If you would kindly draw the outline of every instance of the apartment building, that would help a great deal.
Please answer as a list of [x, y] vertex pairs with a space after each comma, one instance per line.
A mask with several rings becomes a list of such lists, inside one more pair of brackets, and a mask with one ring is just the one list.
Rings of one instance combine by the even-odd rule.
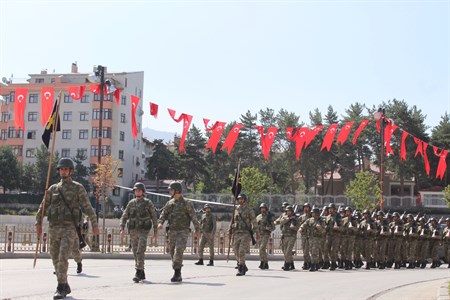
[[[61, 124], [61, 131], [56, 133], [55, 151], [59, 152], [60, 157], [75, 157], [79, 151], [87, 155], [86, 166], [93, 165], [98, 162], [98, 150], [104, 156], [110, 153], [114, 160], [119, 161], [119, 166], [116, 171], [116, 184], [124, 186], [130, 186], [145, 176], [146, 168], [145, 160], [146, 154], [142, 139], [143, 93], [143, 86], [144, 72], [121, 72], [109, 73], [105, 67], [105, 80], [110, 80], [116, 88], [121, 89], [120, 104], [116, 103], [113, 95], [105, 95], [103, 103], [103, 112], [101, 150], [99, 144], [100, 95], [92, 93], [89, 89], [90, 82], [86, 79], [94, 72], [79, 73], [77, 65], [72, 63], [71, 73], [60, 74], [50, 73], [44, 70], [37, 74], [30, 74], [27, 83], [11, 83], [0, 90], [4, 100], [1, 109], [0, 132], [0, 146], [11, 146], [17, 158], [24, 163], [35, 163], [35, 150], [43, 144], [41, 136], [44, 131], [41, 120], [41, 91], [43, 87], [53, 87], [56, 99], [61, 90], [60, 116]], [[16, 130], [14, 126], [14, 106], [15, 92], [17, 88], [28, 88], [27, 101], [24, 115], [25, 129]], [[135, 95], [141, 99], [136, 112], [136, 122], [138, 130], [137, 138], [132, 138], [131, 95]], [[87, 85], [85, 93], [81, 100], [71, 99], [66, 87]], [[126, 191], [115, 188], [110, 196], [115, 203], [119, 204]]]

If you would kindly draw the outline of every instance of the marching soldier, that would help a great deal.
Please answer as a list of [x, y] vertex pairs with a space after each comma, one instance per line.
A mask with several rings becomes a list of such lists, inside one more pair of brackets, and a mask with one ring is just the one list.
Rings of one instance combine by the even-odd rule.
[[[280, 225], [280, 222], [283, 217], [286, 213], [285, 211], [286, 207], [290, 204], [287, 202], [283, 202], [282, 205], [281, 209], [281, 213], [279, 217], [274, 221], [274, 225]], [[280, 249], [283, 249], [283, 240], [280, 240], [280, 244], [279, 245]]]
[[445, 221], [446, 221], [446, 223], [447, 227], [444, 228], [443, 235], [444, 251], [444, 255], [446, 255], [447, 262], [448, 264], [448, 268], [450, 268], [450, 218], [447, 217]]
[[233, 215], [234, 221], [230, 225], [229, 231], [233, 234], [233, 249], [237, 260], [238, 268], [238, 272], [235, 276], [244, 276], [248, 270], [248, 269], [245, 263], [245, 256], [249, 249], [250, 238], [253, 233], [253, 229], [256, 228], [256, 220], [255, 215], [252, 209], [247, 206], [248, 199], [245, 194], [242, 193], [238, 195], [237, 199], [239, 202], [239, 206], [235, 210], [234, 217]]
[[135, 266], [136, 272], [133, 281], [137, 283], [138, 282], [145, 279], [144, 265], [145, 263], [145, 253], [147, 245], [147, 239], [152, 226], [154, 230], [153, 239], [157, 239], [157, 220], [155, 207], [151, 201], [144, 197], [145, 193], [145, 184], [138, 182], [133, 187], [135, 198], [129, 201], [124, 211], [120, 220], [120, 234], [123, 239], [125, 226], [127, 226], [130, 237], [130, 241], [135, 261]]
[[[301, 234], [301, 244], [303, 252], [304, 259], [304, 263], [302, 267], [303, 270], [306, 270], [310, 268], [311, 263], [311, 259], [309, 246], [309, 242], [308, 233], [306, 232]], [[309, 203], [305, 203], [303, 206], [303, 214], [299, 216], [300, 226], [304, 223], [310, 218], [311, 218], [311, 207]]]
[[174, 270], [174, 274], [170, 282], [182, 282], [181, 270], [183, 262], [183, 254], [186, 246], [190, 231], [190, 223], [192, 222], [195, 228], [195, 235], [198, 236], [200, 225], [195, 214], [194, 208], [191, 202], [184, 199], [182, 195], [182, 185], [178, 182], [171, 182], [168, 187], [171, 198], [164, 207], [161, 213], [158, 223], [158, 229], [162, 229], [164, 222], [168, 221], [169, 250], [172, 260], [172, 267]]
[[263, 202], [260, 206], [260, 214], [256, 217], [257, 227], [257, 239], [259, 242], [259, 249], [260, 263], [259, 268], [263, 270], [265, 269], [269, 269], [268, 263], [267, 246], [271, 233], [275, 230], [275, 226], [272, 221], [273, 215], [268, 209], [267, 205]]
[[341, 244], [342, 246], [341, 259], [343, 262], [345, 270], [351, 270], [353, 266], [352, 265], [352, 259], [355, 240], [355, 235], [358, 230], [356, 221], [352, 216], [353, 211], [351, 207], [345, 207], [345, 216], [342, 220], [341, 233]]
[[401, 251], [402, 241], [403, 223], [398, 212], [394, 212], [393, 215], [393, 220], [389, 225], [392, 236], [393, 249], [394, 257], [394, 269], [400, 269], [401, 267]]
[[282, 235], [281, 238], [283, 241], [283, 248], [282, 250], [284, 255], [285, 261], [284, 265], [282, 269], [285, 271], [289, 271], [295, 269], [292, 251], [295, 245], [297, 238], [297, 232], [300, 226], [300, 222], [298, 218], [294, 213], [294, 208], [291, 206], [286, 206], [286, 213], [280, 222]]
[[407, 222], [404, 227], [403, 234], [404, 238], [405, 238], [407, 243], [406, 247], [407, 251], [407, 259], [409, 263], [408, 267], [406, 268], [410, 269], [414, 269], [415, 267], [417, 248], [418, 239], [417, 230], [417, 226], [414, 220], [414, 218], [412, 214], [408, 214], [407, 217]]
[[429, 228], [424, 217], [420, 217], [419, 220], [419, 224], [417, 230], [419, 236], [418, 243], [418, 261], [420, 264], [420, 268], [423, 269], [426, 267], [429, 249], [429, 240], [431, 236], [430, 233]]
[[204, 212], [201, 218], [200, 223], [200, 229], [201, 235], [199, 247], [199, 261], [194, 264], [198, 265], [202, 265], [204, 264], [203, 260], [203, 256], [205, 245], [208, 245], [209, 249], [209, 254], [210, 260], [207, 266], [214, 266], [214, 241], [216, 229], [216, 221], [215, 217], [211, 213], [212, 208], [209, 204], [205, 204], [203, 210]]
[[322, 238], [325, 234], [325, 230], [326, 231], [324, 222], [321, 216], [320, 217], [320, 212], [319, 208], [314, 207], [312, 210], [312, 217], [302, 224], [300, 228], [301, 233], [308, 233], [309, 237], [311, 257], [311, 266], [310, 271], [318, 271], [319, 267], [319, 253], [320, 243], [322, 242]]
[[433, 216], [431, 219], [430, 217], [430, 222], [429, 226], [431, 234], [430, 244], [432, 263], [431, 268], [435, 268], [440, 266], [440, 260], [438, 252], [438, 250], [442, 236], [441, 237], [441, 232], [437, 221]]
[[388, 225], [384, 219], [384, 211], [378, 211], [376, 215], [378, 219], [375, 221], [376, 231], [377, 229], [376, 246], [374, 256], [375, 260], [378, 264], [378, 269], [386, 269], [387, 255], [386, 257], [387, 250], [387, 246], [388, 238], [389, 234]]
[[[329, 258], [331, 261], [331, 265], [329, 265], [329, 260], [325, 260], [324, 265], [325, 270], [329, 267], [330, 270], [335, 270], [337, 266], [336, 262], [338, 261], [338, 257], [340, 240], [340, 235], [341, 215], [337, 212], [336, 207], [334, 203], [330, 203], [328, 207], [329, 211], [329, 214], [326, 218], [326, 222], [327, 226], [326, 231], [325, 252], [329, 254]], [[342, 268], [342, 266], [339, 267]]]
[[372, 219], [369, 210], [363, 210], [363, 219], [360, 223], [359, 226], [362, 236], [363, 256], [366, 261], [366, 265], [365, 269], [369, 270], [370, 268], [374, 266], [374, 258], [373, 254], [374, 244], [374, 239], [376, 234], [376, 230]]
[[81, 220], [81, 206], [91, 221], [94, 235], [99, 235], [99, 229], [97, 224], [96, 215], [89, 201], [87, 193], [82, 184], [72, 180], [72, 176], [74, 168], [74, 163], [72, 159], [68, 158], [61, 158], [58, 163], [57, 166], [61, 181], [49, 187], [41, 204], [36, 215], [36, 231], [39, 238], [42, 234], [42, 217], [46, 215], [49, 221], [50, 247], [50, 251], [57, 278], [58, 285], [55, 293], [53, 299], [62, 299], [72, 292], [67, 280], [68, 258], [71, 253], [76, 233], [76, 226]]

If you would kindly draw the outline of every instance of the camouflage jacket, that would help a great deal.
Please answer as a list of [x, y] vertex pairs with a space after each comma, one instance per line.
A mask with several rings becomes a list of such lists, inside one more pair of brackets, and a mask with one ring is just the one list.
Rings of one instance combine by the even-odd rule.
[[297, 230], [298, 232], [300, 226], [300, 222], [297, 216], [293, 215], [289, 218], [287, 214], [281, 219], [281, 228], [282, 236], [297, 236]]
[[256, 218], [257, 226], [257, 232], [261, 235], [270, 235], [272, 231], [276, 230], [275, 229], [275, 225], [273, 223], [273, 217], [272, 213], [268, 212], [264, 213], [263, 215], [263, 213], [259, 214]]
[[195, 228], [195, 231], [199, 231], [200, 225], [197, 219], [194, 208], [191, 202], [186, 200], [182, 196], [180, 199], [176, 200], [173, 198], [169, 200], [163, 208], [158, 223], [162, 224], [166, 221], [168, 221], [169, 230], [176, 230], [174, 231], [190, 229], [190, 223], [192, 222]]
[[234, 233], [241, 233], [248, 232], [253, 229], [257, 227], [256, 221], [255, 214], [252, 209], [247, 206], [238, 206], [235, 210], [234, 219], [234, 223], [233, 227]]
[[215, 234], [216, 228], [216, 221], [215, 216], [211, 213], [203, 213], [203, 214], [200, 221], [200, 229], [202, 233]]
[[120, 220], [120, 227], [122, 231], [126, 225], [129, 230], [144, 230], [149, 231], [153, 225], [154, 233], [157, 233], [157, 220], [155, 207], [152, 202], [148, 199], [143, 197], [138, 197], [140, 198], [135, 198], [130, 201], [124, 211]]

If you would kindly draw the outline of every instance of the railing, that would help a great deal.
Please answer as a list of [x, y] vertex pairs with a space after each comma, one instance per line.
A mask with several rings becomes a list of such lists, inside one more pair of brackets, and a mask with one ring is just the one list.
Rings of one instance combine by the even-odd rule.
[[[4, 253], [25, 252], [35, 252], [37, 237], [34, 225], [24, 224], [16, 225], [0, 225], [0, 252]], [[105, 228], [104, 232], [100, 232], [100, 243], [99, 248], [102, 253], [118, 254], [131, 251], [129, 235], [127, 234], [122, 238], [119, 233], [119, 228]], [[146, 253], [159, 254], [169, 254], [168, 239], [164, 231], [160, 230], [156, 242], [152, 240], [152, 232], [150, 232], [147, 242]], [[215, 254], [224, 255], [228, 254], [228, 231], [219, 230], [215, 236], [215, 246], [214, 248]], [[282, 255], [282, 251], [280, 247], [281, 235], [278, 233], [273, 233], [270, 238], [267, 247], [269, 255]], [[187, 246], [185, 253], [198, 254], [199, 239], [192, 234], [188, 239]], [[38, 250], [39, 253], [48, 253], [51, 238], [48, 234], [48, 230], [45, 226], [43, 229], [43, 239]], [[90, 232], [87, 237], [87, 245], [82, 251], [91, 251], [92, 235]], [[254, 246], [250, 244], [250, 255], [259, 255], [258, 244]], [[301, 241], [298, 237], [294, 250], [296, 255], [300, 254], [301, 245]], [[209, 255], [209, 248], [205, 247], [204, 252], [205, 256]], [[232, 245], [229, 253], [233, 254]]]

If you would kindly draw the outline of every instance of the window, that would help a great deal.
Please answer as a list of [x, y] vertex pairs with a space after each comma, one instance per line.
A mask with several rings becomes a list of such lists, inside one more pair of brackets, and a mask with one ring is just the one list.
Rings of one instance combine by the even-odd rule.
[[89, 95], [84, 95], [81, 99], [81, 103], [89, 103]]
[[0, 140], [7, 140], [8, 136], [7, 130], [6, 129], [2, 129], [0, 135]]
[[118, 168], [117, 175], [119, 178], [123, 177], [123, 168]]
[[121, 117], [120, 122], [122, 123], [126, 123], [126, 114], [125, 113], [121, 113]]
[[63, 148], [61, 151], [61, 157], [70, 157], [70, 149], [66, 148]]
[[106, 145], [103, 145], [102, 148], [102, 156], [106, 156], [111, 154], [111, 147]]
[[35, 156], [35, 149], [26, 149], [26, 156], [27, 158], [31, 158]]
[[53, 83], [57, 82], [56, 81], [55, 78], [51, 78], [50, 82]]
[[12, 146], [12, 148], [14, 156], [21, 156], [19, 157], [23, 156], [23, 147], [21, 146]]
[[100, 110], [98, 109], [94, 109], [93, 112], [93, 120], [99, 120], [100, 116]]
[[71, 95], [65, 94], [64, 95], [64, 103], [73, 103], [73, 99], [69, 96]]
[[88, 135], [88, 130], [82, 129], [84, 130], [79, 130], [79, 139], [88, 139], [89, 133]]
[[37, 121], [37, 112], [29, 112], [28, 115], [28, 121]]
[[119, 150], [118, 154], [118, 158], [121, 160], [125, 159], [124, 158], [124, 151], [123, 150]]
[[44, 79], [42, 78], [36, 78], [35, 83], [42, 83], [40, 84], [44, 83]]
[[8, 130], [8, 138], [23, 138], [23, 130], [21, 129], [20, 128], [17, 132], [14, 127], [9, 127]]
[[[110, 109], [103, 109], [103, 119], [106, 120], [112, 120], [112, 110]], [[93, 112], [93, 120], [98, 120], [100, 117], [100, 109], [94, 109]]]
[[105, 138], [112, 138], [112, 131], [111, 127], [103, 127], [102, 130], [102, 137]]
[[[104, 94], [104, 101], [112, 101], [112, 96], [110, 95]], [[100, 94], [94, 94], [94, 101], [100, 101]]]
[[38, 103], [38, 94], [29, 94], [29, 103]]
[[31, 130], [27, 132], [27, 139], [31, 139], [32, 140], [36, 139], [36, 132], [35, 130]]
[[62, 139], [71, 139], [71, 132], [72, 134], [71, 130], [63, 130], [62, 133]]
[[64, 112], [63, 115], [63, 121], [72, 121], [72, 113], [71, 111], [69, 112]]
[[125, 133], [122, 131], [120, 131], [120, 141], [124, 141], [125, 137]]
[[127, 99], [126, 95], [122, 95], [121, 98], [121, 105], [126, 105]]
[[85, 148], [78, 148], [77, 151], [77, 155], [80, 156], [88, 158], [87, 157], [87, 149]]
[[9, 102], [12, 103], [15, 101], [15, 92], [11, 92], [9, 98]]
[[97, 127], [93, 127], [92, 130], [92, 138], [98, 138], [99, 136], [99, 128]]
[[112, 192], [113, 196], [120, 196], [120, 188], [116, 187], [114, 187]]
[[88, 121], [89, 119], [89, 113], [87, 112], [80, 112], [80, 121]]
[[98, 157], [98, 146], [91, 146], [91, 157]]
[[7, 112], [2, 112], [1, 121], [1, 122], [5, 122], [5, 123], [9, 121], [10, 117], [9, 119], [9, 113]]

